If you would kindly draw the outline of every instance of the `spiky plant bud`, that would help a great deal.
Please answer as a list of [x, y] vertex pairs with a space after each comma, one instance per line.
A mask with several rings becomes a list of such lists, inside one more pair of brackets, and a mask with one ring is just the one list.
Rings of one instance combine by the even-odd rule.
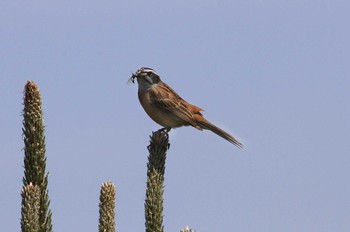
[[115, 218], [115, 211], [116, 193], [116, 189], [115, 185], [111, 182], [104, 182], [102, 185], [100, 193], [99, 214], [100, 214], [99, 223], [99, 232], [114, 232], [116, 231]]
[[189, 228], [188, 225], [187, 225], [185, 229], [180, 230], [180, 232], [195, 232], [195, 230]]

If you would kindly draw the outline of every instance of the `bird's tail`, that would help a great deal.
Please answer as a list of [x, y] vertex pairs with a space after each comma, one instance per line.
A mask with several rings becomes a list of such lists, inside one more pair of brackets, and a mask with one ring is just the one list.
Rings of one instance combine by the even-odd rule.
[[221, 137], [233, 144], [239, 148], [243, 148], [243, 144], [236, 139], [232, 136], [223, 130], [216, 126], [211, 123], [202, 117], [201, 118], [200, 120], [197, 120], [198, 125], [203, 129], [209, 130]]

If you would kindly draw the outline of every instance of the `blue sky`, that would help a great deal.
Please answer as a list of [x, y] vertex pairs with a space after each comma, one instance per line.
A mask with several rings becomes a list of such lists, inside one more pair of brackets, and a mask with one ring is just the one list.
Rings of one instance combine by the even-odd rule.
[[175, 1], [171, 3], [163, 1], [16, 1], [0, 2], [0, 131], [0, 174], [2, 182], [0, 193], [0, 226], [2, 231], [20, 231], [20, 195], [23, 172], [23, 143], [21, 133], [22, 91], [27, 80], [34, 80], [41, 89], [46, 128], [47, 164], [54, 231], [97, 231], [99, 193], [102, 182], [110, 180], [117, 185], [117, 231], [144, 231], [144, 206], [148, 136], [160, 127], [148, 118], [138, 102], [136, 85], [127, 85], [127, 79], [141, 66], [153, 67], [160, 75], [162, 79], [189, 102], [205, 109], [206, 118], [234, 135], [246, 145], [242, 151], [209, 131], [201, 132], [192, 128], [179, 128], [170, 132], [170, 147], [166, 164], [164, 224], [166, 231], [178, 231], [188, 225], [198, 231], [285, 231], [350, 231], [350, 157], [350, 103], [350, 62], [349, 3], [344, 1]]

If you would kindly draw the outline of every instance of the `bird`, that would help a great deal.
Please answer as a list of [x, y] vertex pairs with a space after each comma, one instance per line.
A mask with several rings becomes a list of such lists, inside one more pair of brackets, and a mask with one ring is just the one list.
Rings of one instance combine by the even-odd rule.
[[231, 135], [222, 129], [216, 126], [203, 117], [202, 113], [203, 109], [189, 103], [182, 98], [168, 85], [161, 80], [159, 75], [154, 69], [147, 67], [141, 67], [137, 72], [132, 74], [128, 81], [134, 83], [136, 78], [138, 85], [138, 98], [143, 108], [151, 119], [163, 127], [161, 130], [168, 132], [173, 128], [176, 128], [184, 126], [191, 126], [199, 130], [209, 130], [228, 141], [239, 148], [243, 148], [243, 144]]

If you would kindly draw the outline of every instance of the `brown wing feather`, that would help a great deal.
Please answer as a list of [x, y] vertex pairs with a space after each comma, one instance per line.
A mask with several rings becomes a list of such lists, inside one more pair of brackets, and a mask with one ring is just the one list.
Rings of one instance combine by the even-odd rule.
[[160, 109], [166, 111], [170, 111], [176, 118], [176, 119], [184, 122], [184, 125], [191, 125], [197, 128], [199, 128], [195, 119], [191, 111], [192, 109], [197, 112], [201, 108], [191, 105], [184, 100], [172, 89], [164, 83], [160, 83], [156, 88], [152, 88], [149, 93], [151, 102], [156, 105]]

